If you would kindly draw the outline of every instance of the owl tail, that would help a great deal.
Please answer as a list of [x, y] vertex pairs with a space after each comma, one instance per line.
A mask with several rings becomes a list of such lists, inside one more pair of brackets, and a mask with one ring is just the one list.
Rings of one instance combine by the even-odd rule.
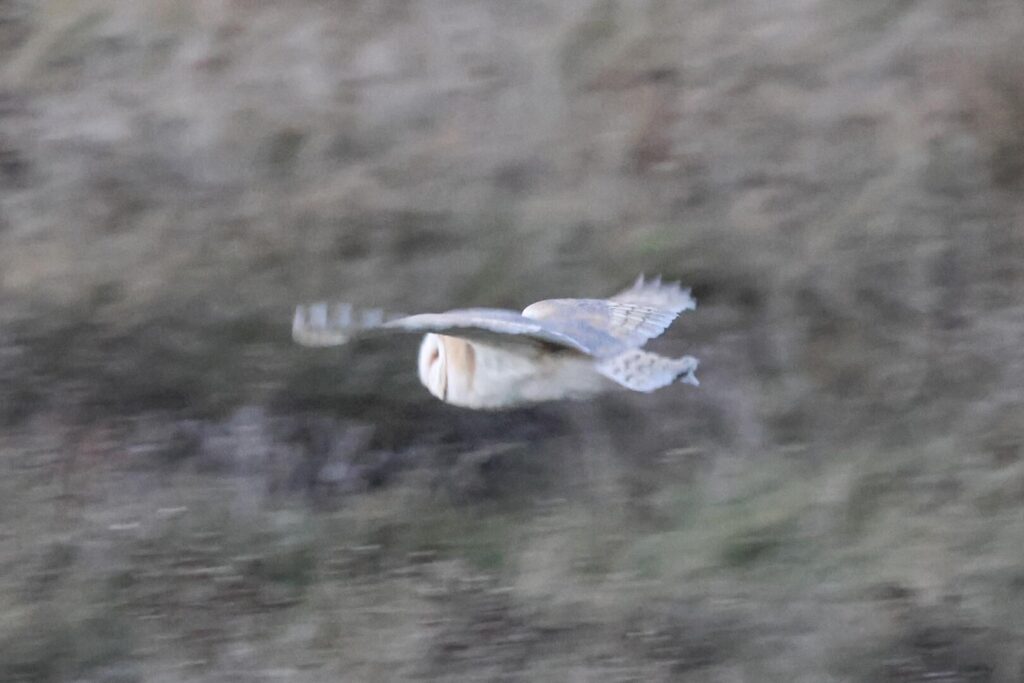
[[349, 304], [338, 304], [317, 303], [306, 305], [301, 305], [296, 308], [293, 320], [292, 331], [293, 340], [303, 346], [335, 346], [347, 343], [353, 335], [378, 327], [385, 321], [384, 313], [379, 309], [355, 309]]
[[678, 358], [670, 358], [639, 349], [632, 349], [621, 354], [597, 362], [596, 369], [602, 375], [633, 391], [648, 393], [678, 381], [699, 387], [699, 382], [694, 374], [700, 362], [695, 357], [685, 356]]

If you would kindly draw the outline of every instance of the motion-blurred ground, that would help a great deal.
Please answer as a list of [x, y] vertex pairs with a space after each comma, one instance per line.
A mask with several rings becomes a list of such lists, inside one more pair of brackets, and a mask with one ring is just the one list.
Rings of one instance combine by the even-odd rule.
[[[0, 681], [494, 680], [521, 681], [1022, 681], [1024, 660], [1024, 6], [1012, 0], [492, 0], [0, 0]], [[644, 270], [692, 283], [702, 307], [679, 322], [663, 347], [702, 357], [702, 386], [503, 414], [471, 414], [435, 402], [414, 379], [415, 340], [316, 353], [289, 345], [291, 305], [323, 297], [411, 312], [467, 305], [521, 306], [543, 297], [609, 294]]]

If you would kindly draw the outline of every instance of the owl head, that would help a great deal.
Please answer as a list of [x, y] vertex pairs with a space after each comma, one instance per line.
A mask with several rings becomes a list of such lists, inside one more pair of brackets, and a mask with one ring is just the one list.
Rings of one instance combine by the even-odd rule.
[[418, 360], [418, 371], [420, 380], [430, 393], [441, 400], [445, 400], [447, 389], [447, 380], [445, 347], [442, 341], [441, 336], [433, 333], [429, 333], [424, 336], [420, 346]]
[[459, 404], [465, 401], [472, 393], [475, 381], [476, 363], [476, 354], [473, 344], [462, 338], [432, 333], [428, 333], [424, 337], [420, 347], [418, 363], [419, 377], [424, 386], [436, 397], [444, 401]]

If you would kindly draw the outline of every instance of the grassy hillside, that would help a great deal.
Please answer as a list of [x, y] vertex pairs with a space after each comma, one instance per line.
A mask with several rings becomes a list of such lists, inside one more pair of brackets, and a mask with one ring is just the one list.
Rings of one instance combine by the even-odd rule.
[[[760, 0], [531, 0], [298, 0], [275, 3], [198, 0], [0, 0], [0, 544], [0, 680], [372, 680], [1017, 681], [1024, 672], [1024, 394], [1024, 9], [1012, 2]], [[702, 386], [493, 414], [467, 413], [433, 401], [414, 376], [415, 339], [316, 352], [291, 346], [288, 327], [294, 303], [327, 298], [409, 312], [469, 305], [522, 306], [544, 297], [608, 295], [644, 270], [691, 283], [700, 303], [656, 347], [702, 357]]]

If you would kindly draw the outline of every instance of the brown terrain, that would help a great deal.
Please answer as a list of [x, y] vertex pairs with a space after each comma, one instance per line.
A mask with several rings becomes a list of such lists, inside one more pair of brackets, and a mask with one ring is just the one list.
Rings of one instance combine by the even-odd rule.
[[[1007, 0], [0, 0], [0, 681], [386, 681], [1019, 682], [1024, 680], [1024, 4]], [[317, 351], [292, 346], [288, 330], [295, 303], [325, 298], [413, 313], [470, 305], [521, 307], [544, 297], [610, 295], [643, 271], [691, 283], [700, 303], [655, 348], [700, 356], [702, 385], [496, 413], [472, 413], [436, 402], [416, 381], [414, 338]]]

